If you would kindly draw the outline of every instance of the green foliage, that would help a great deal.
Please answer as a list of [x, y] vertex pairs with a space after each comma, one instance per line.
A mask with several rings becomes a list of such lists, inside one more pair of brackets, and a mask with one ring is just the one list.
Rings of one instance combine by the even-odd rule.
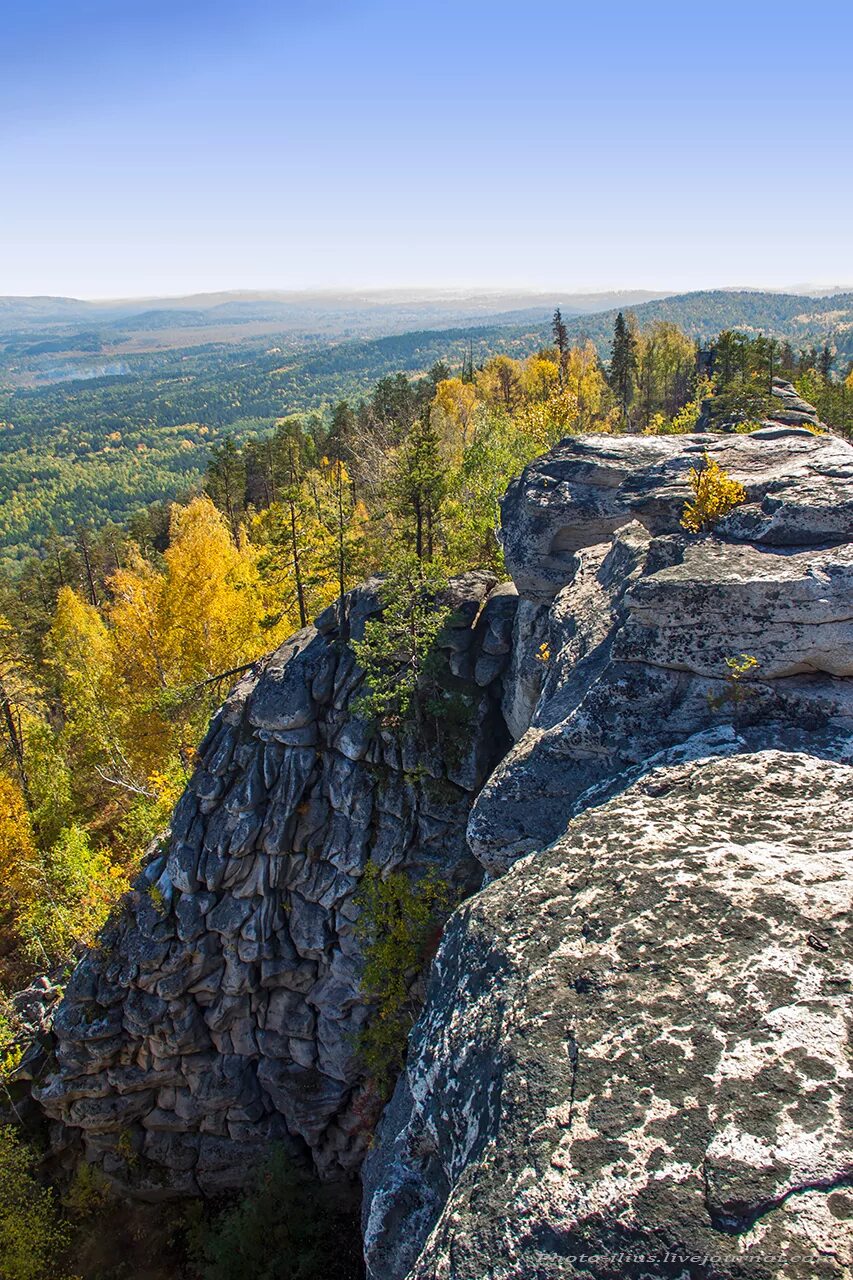
[[98, 1167], [81, 1160], [76, 1167], [69, 1186], [63, 1197], [63, 1206], [74, 1219], [83, 1220], [93, 1217], [109, 1207], [113, 1199], [106, 1179]]
[[701, 378], [697, 383], [693, 397], [672, 417], [668, 418], [662, 413], [655, 414], [645, 429], [645, 434], [666, 435], [691, 433], [695, 431], [704, 403], [712, 393], [712, 386], [709, 379]]
[[447, 584], [447, 577], [439, 566], [424, 562], [411, 552], [403, 552], [381, 587], [382, 615], [366, 621], [363, 640], [352, 642], [356, 657], [365, 673], [364, 690], [353, 704], [354, 713], [379, 726], [398, 730], [417, 721], [424, 711], [426, 702], [437, 694], [434, 645], [450, 611], [436, 607], [435, 597]]
[[416, 884], [403, 872], [392, 872], [384, 877], [375, 864], [368, 864], [355, 897], [361, 911], [356, 926], [356, 935], [362, 944], [365, 960], [362, 982], [364, 991], [375, 1000], [375, 1008], [371, 1019], [361, 1034], [358, 1047], [362, 1063], [380, 1089], [387, 1090], [398, 1074], [405, 1056], [407, 1038], [417, 1011], [417, 1003], [412, 995], [412, 986], [425, 960], [430, 940], [436, 937], [452, 907], [451, 893], [448, 884], [430, 872]]
[[32, 806], [32, 824], [41, 842], [50, 845], [58, 839], [63, 828], [73, 820], [73, 805], [71, 771], [67, 761], [59, 749], [56, 734], [45, 720], [37, 717], [29, 717], [24, 728], [24, 747], [27, 766], [27, 776]]
[[611, 350], [609, 375], [610, 381], [623, 423], [627, 420], [628, 412], [634, 393], [634, 384], [637, 368], [637, 337], [619, 311], [614, 326], [614, 334]]
[[197, 1213], [192, 1232], [192, 1250], [201, 1280], [356, 1280], [359, 1249], [357, 1225], [332, 1204], [327, 1190], [296, 1172], [282, 1151], [276, 1148], [254, 1178], [252, 1186], [238, 1202], [211, 1223]]
[[17, 1021], [12, 1007], [0, 996], [0, 1087], [6, 1087], [20, 1064], [24, 1051], [23, 1044], [18, 1042]]
[[527, 428], [527, 424], [510, 415], [494, 410], [484, 410], [479, 414], [473, 439], [464, 450], [460, 461], [448, 476], [448, 492], [444, 505], [443, 529], [447, 547], [447, 560], [455, 572], [474, 566], [493, 569], [499, 573], [504, 570], [503, 555], [497, 535], [500, 525], [500, 504], [509, 482], [520, 474], [524, 467], [546, 448], [549, 442]]
[[0, 1128], [0, 1274], [4, 1280], [60, 1280], [66, 1274], [61, 1260], [69, 1238], [67, 1229], [61, 1221], [53, 1190], [41, 1185], [34, 1176], [34, 1156], [10, 1127]]
[[17, 927], [33, 965], [52, 967], [74, 956], [77, 949], [94, 941], [116, 898], [126, 886], [126, 881], [104, 852], [95, 848], [87, 831], [76, 825], [64, 829], [57, 840], [42, 856], [34, 869], [35, 880], [18, 916]]
[[434, 559], [439, 511], [446, 492], [445, 468], [440, 454], [438, 436], [427, 414], [422, 420], [414, 424], [400, 452], [393, 488], [393, 495], [396, 509], [403, 519], [418, 559]]
[[853, 438], [853, 372], [837, 380], [822, 375], [818, 369], [806, 368], [795, 380], [794, 384], [797, 390], [804, 399], [815, 406], [822, 421], [833, 426], [849, 438]]

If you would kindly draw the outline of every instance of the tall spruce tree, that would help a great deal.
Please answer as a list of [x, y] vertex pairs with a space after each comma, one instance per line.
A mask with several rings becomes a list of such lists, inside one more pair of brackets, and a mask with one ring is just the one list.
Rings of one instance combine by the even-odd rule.
[[568, 331], [565, 322], [563, 321], [560, 308], [559, 307], [555, 310], [552, 322], [552, 331], [555, 343], [560, 354], [561, 360], [566, 354], [568, 347]]
[[397, 510], [406, 522], [411, 522], [415, 551], [419, 560], [433, 558], [435, 550], [435, 537], [438, 514], [446, 491], [446, 469], [441, 457], [438, 435], [427, 416], [415, 423], [401, 450], [394, 485], [394, 496]]
[[616, 316], [613, 341], [611, 348], [610, 383], [619, 407], [623, 424], [626, 422], [633, 393], [633, 382], [637, 367], [636, 340], [621, 311]]

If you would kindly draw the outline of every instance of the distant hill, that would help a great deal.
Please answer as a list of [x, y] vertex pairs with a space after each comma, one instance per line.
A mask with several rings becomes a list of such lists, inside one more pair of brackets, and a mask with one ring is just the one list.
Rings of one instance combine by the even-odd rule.
[[[69, 327], [66, 336], [37, 325], [0, 345], [0, 442], [0, 556], [8, 565], [36, 548], [51, 528], [64, 533], [81, 521], [122, 520], [149, 501], [174, 497], [201, 481], [210, 444], [230, 432], [238, 439], [269, 430], [275, 419], [291, 413], [322, 411], [341, 398], [362, 396], [382, 377], [399, 372], [419, 375], [440, 359], [456, 370], [471, 353], [476, 365], [499, 351], [521, 357], [549, 342], [554, 297], [453, 327], [436, 325], [435, 298], [420, 311], [410, 298], [374, 312], [373, 323], [397, 325], [411, 310], [421, 322], [403, 331], [364, 336], [352, 310], [350, 333], [269, 329], [265, 322], [234, 320], [234, 308], [255, 305], [250, 298], [211, 304], [229, 308], [229, 325], [194, 327], [195, 310], [168, 307], [138, 318], [141, 324], [170, 320], [162, 345], [150, 345], [151, 329], [142, 332], [142, 347], [126, 318], [117, 322], [111, 339], [108, 326]], [[839, 353], [836, 368], [840, 371], [853, 356], [853, 292], [820, 297], [741, 291], [700, 292], [637, 302], [622, 294], [607, 309], [570, 315], [567, 298], [561, 301], [571, 338], [591, 337], [606, 358], [618, 309], [632, 310], [641, 326], [668, 319], [702, 342], [728, 326], [773, 335], [798, 347], [832, 341]], [[26, 300], [34, 305], [52, 306], [56, 300]]]
[[446, 327], [531, 310], [549, 314], [559, 304], [566, 314], [584, 314], [621, 306], [633, 306], [664, 295], [659, 291], [632, 290], [596, 293], [463, 290], [396, 290], [213, 293], [180, 297], [92, 301], [57, 297], [0, 297], [0, 340], [36, 330], [97, 325], [107, 334], [178, 327], [268, 323], [287, 333], [379, 334], [425, 327]]
[[600, 346], [609, 340], [618, 309], [632, 310], [642, 326], [661, 320], [674, 322], [687, 333], [701, 341], [707, 340], [728, 327], [790, 341], [795, 348], [831, 340], [849, 358], [853, 358], [853, 291], [819, 296], [784, 294], [740, 290], [695, 292], [652, 300], [631, 308], [612, 308], [592, 316], [570, 321], [569, 328], [573, 335], [584, 333]]

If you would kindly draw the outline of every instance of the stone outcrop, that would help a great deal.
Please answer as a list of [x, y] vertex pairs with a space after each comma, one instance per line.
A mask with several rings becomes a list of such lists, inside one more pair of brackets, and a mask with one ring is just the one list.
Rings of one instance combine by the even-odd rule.
[[453, 916], [435, 964], [428, 1005], [411, 1043], [408, 1071], [383, 1124], [366, 1176], [365, 1246], [372, 1277], [429, 1280], [683, 1277], [827, 1280], [849, 1276], [853, 1213], [849, 1046], [851, 955], [849, 928], [853, 811], [851, 768], [804, 753], [754, 751], [733, 741], [728, 755], [696, 743], [677, 764], [663, 760], [614, 798], [571, 821], [561, 841], [517, 865]]
[[[515, 596], [483, 573], [455, 580], [440, 606], [454, 611], [439, 640], [449, 663], [445, 684], [470, 699], [471, 721], [461, 742], [438, 727], [431, 743], [375, 733], [349, 709], [364, 677], [340, 632], [336, 605], [243, 677], [209, 728], [194, 777], [176, 810], [167, 843], [148, 864], [117, 919], [75, 971], [54, 1022], [55, 1068], [36, 1092], [42, 1106], [109, 1176], [142, 1194], [211, 1193], [242, 1184], [253, 1161], [275, 1140], [328, 1178], [353, 1174], [363, 1158], [381, 1101], [361, 1071], [355, 1042], [370, 1010], [360, 986], [362, 951], [355, 933], [356, 892], [367, 862], [419, 878], [432, 868], [460, 896], [476, 888], [482, 876], [465, 843], [469, 803], [509, 742], [500, 714], [501, 673], [509, 655]], [[366, 619], [380, 609], [374, 583], [345, 598], [346, 636], [360, 639]]]
[[825, 428], [815, 407], [801, 397], [792, 383], [775, 375], [772, 380], [771, 393], [771, 406], [767, 419], [785, 426]]
[[[521, 596], [507, 699], [509, 724], [520, 740], [478, 796], [469, 827], [470, 846], [489, 872], [505, 869], [518, 856], [556, 840], [590, 788], [607, 783], [662, 749], [725, 723], [762, 724], [767, 742], [824, 744], [828, 752], [851, 725], [853, 655], [853, 449], [835, 438], [776, 428], [747, 436], [646, 438], [598, 437], [567, 441], [531, 466], [509, 489], [504, 505], [505, 554]], [[747, 500], [720, 523], [713, 538], [695, 539], [680, 527], [691, 467], [699, 465], [705, 450], [746, 488]], [[740, 688], [734, 688], [726, 659], [747, 653], [758, 663]]]
[[[802, 397], [792, 383], [775, 375], [772, 379], [770, 397], [762, 423], [762, 427], [797, 427], [824, 432], [828, 429], [822, 421], [816, 408]], [[740, 424], [737, 419], [726, 423], [715, 418], [716, 405], [713, 396], [703, 401], [696, 431], [735, 430]]]
[[[371, 1280], [577, 1277], [712, 1280], [837, 1280], [850, 1275], [853, 1211], [849, 1065], [844, 1046], [853, 954], [845, 926], [853, 885], [853, 448], [830, 436], [774, 427], [746, 436], [569, 439], [525, 470], [503, 502], [504, 553], [520, 595], [503, 709], [517, 742], [493, 773], [472, 807], [468, 841], [490, 878], [500, 877], [453, 915], [436, 960], [427, 1005], [410, 1043], [409, 1059], [365, 1168], [364, 1242]], [[690, 471], [706, 450], [745, 487], [747, 498], [705, 539], [680, 528]]]
[[[844, 1047], [853, 957], [846, 921], [853, 883], [853, 447], [800, 427], [772, 425], [751, 435], [570, 438], [527, 468], [505, 496], [502, 535], [511, 584], [473, 573], [452, 586], [453, 618], [441, 635], [448, 687], [467, 692], [473, 716], [463, 741], [447, 739], [440, 717], [430, 740], [371, 734], [352, 709], [363, 678], [349, 644], [379, 607], [374, 583], [348, 596], [343, 623], [333, 608], [241, 680], [212, 725], [166, 846], [153, 857], [101, 947], [80, 963], [54, 1021], [55, 1070], [35, 1089], [60, 1134], [75, 1134], [111, 1177], [151, 1196], [234, 1187], [273, 1138], [328, 1177], [353, 1175], [363, 1161], [365, 1248], [370, 1280], [559, 1280], [848, 1280], [853, 1229], [849, 1062]], [[418, 878], [433, 868], [467, 898], [446, 927], [404, 1072], [374, 1134], [380, 1100], [360, 1069], [354, 1043], [370, 1012], [361, 985], [357, 887], [368, 862]], [[706, 450], [746, 489], [746, 499], [702, 539], [680, 527], [691, 472]]]

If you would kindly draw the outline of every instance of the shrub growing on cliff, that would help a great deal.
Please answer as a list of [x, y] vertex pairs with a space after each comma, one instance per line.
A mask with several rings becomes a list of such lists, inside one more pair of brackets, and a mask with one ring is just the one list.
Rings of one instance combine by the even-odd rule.
[[691, 467], [689, 479], [694, 498], [685, 504], [681, 525], [690, 532], [701, 533], [709, 531], [736, 506], [746, 500], [746, 491], [740, 483], [733, 480], [705, 450], [703, 457], [703, 463], [700, 469]]
[[360, 1035], [358, 1049], [363, 1065], [382, 1092], [390, 1088], [403, 1063], [407, 1038], [417, 1011], [417, 1003], [409, 989], [428, 952], [430, 941], [436, 937], [453, 904], [448, 884], [430, 872], [416, 884], [403, 872], [393, 872], [384, 877], [374, 864], [369, 863], [355, 897], [361, 911], [355, 930], [364, 952], [363, 990], [376, 1001], [373, 1016]]
[[435, 596], [447, 583], [447, 578], [438, 566], [420, 560], [414, 555], [404, 553], [381, 586], [382, 616], [366, 621], [363, 641], [353, 641], [352, 646], [365, 673], [364, 690], [352, 706], [357, 715], [383, 727], [397, 729], [417, 719], [425, 701], [433, 692], [435, 642], [446, 620], [447, 611], [435, 607]]
[[753, 655], [742, 653], [725, 659], [726, 668], [723, 691], [719, 696], [708, 695], [708, 705], [713, 710], [718, 710], [728, 702], [737, 708], [753, 691], [742, 683], [758, 670], [759, 662]]

